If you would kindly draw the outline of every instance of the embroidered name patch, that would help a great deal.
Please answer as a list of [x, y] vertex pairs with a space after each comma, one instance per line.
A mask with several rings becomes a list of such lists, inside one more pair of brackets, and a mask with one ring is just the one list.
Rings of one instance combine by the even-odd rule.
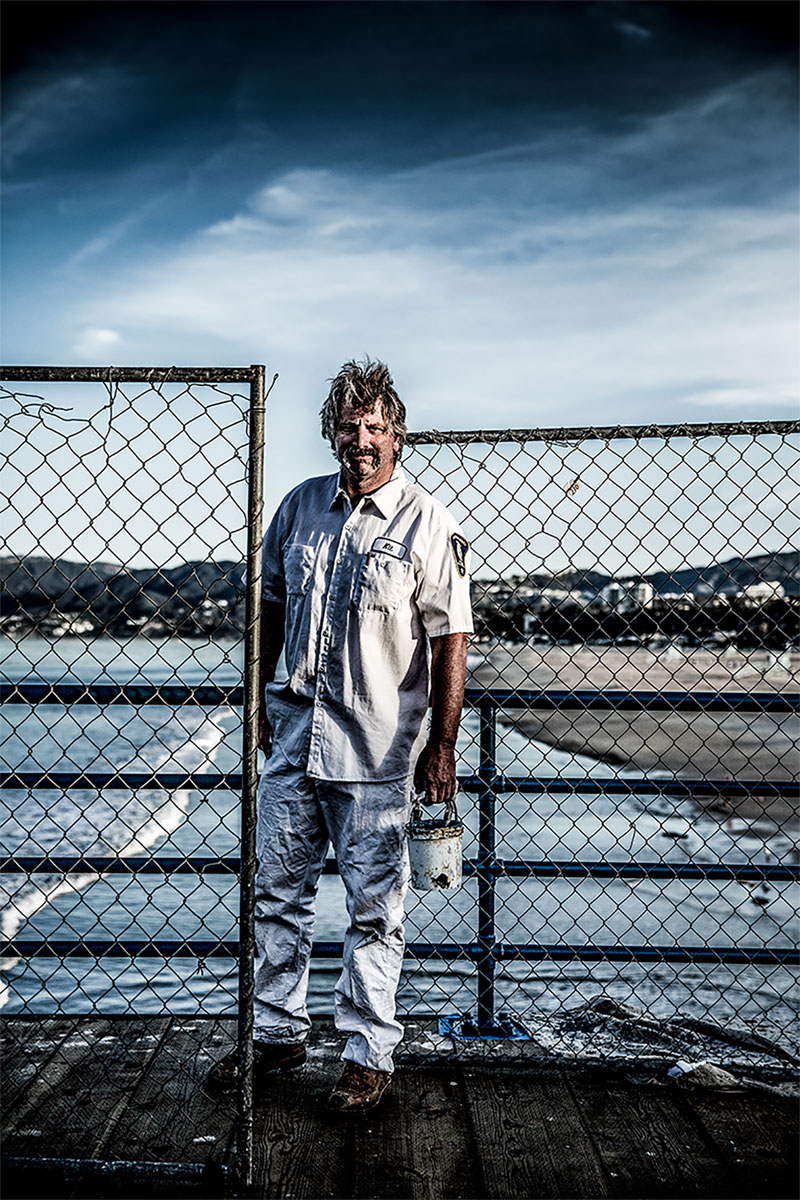
[[382, 553], [398, 559], [404, 558], [406, 554], [406, 547], [401, 543], [396, 542], [390, 539], [378, 537], [374, 541], [371, 548], [371, 554], [378, 553]]
[[466, 559], [467, 553], [470, 547], [468, 541], [458, 534], [453, 534], [450, 539], [452, 551], [459, 576], [464, 577], [466, 574]]

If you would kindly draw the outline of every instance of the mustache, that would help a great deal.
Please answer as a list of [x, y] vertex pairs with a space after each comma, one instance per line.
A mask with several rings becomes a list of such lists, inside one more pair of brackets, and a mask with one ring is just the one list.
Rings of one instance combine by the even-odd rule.
[[371, 460], [373, 466], [377, 466], [380, 460], [380, 454], [378, 450], [374, 448], [360, 449], [353, 447], [345, 451], [342, 457], [342, 462], [346, 465], [354, 465], [362, 459], [367, 459]]

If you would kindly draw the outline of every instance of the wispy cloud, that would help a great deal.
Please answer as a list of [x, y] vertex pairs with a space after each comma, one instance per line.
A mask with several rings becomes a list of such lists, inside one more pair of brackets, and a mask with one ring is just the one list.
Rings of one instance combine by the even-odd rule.
[[94, 327], [89, 327], [84, 329], [73, 347], [73, 352], [81, 359], [88, 359], [93, 364], [98, 360], [105, 365], [107, 356], [112, 353], [122, 340], [120, 334], [116, 331], [111, 329]]
[[156, 195], [130, 211], [122, 218], [108, 224], [90, 236], [68, 259], [64, 266], [67, 271], [85, 264], [90, 260], [107, 253], [137, 229], [147, 222], [162, 204], [162, 196]]
[[648, 41], [652, 36], [651, 31], [638, 23], [630, 21], [619, 21], [613, 23], [615, 28], [623, 35], [635, 41]]
[[788, 379], [782, 388], [778, 380], [764, 388], [754, 387], [711, 387], [688, 395], [683, 399], [686, 404], [705, 409], [717, 407], [732, 408], [750, 408], [767, 407], [774, 411], [783, 407], [794, 409], [796, 416], [800, 411], [800, 391]]
[[737, 186], [734, 203], [728, 174], [681, 179], [654, 195], [646, 174], [672, 152], [714, 142], [715, 112], [727, 126], [731, 111], [747, 111], [753, 84], [748, 80], [734, 97], [653, 120], [619, 138], [600, 140], [576, 131], [569, 144], [543, 143], [386, 174], [303, 169], [274, 177], [235, 212], [158, 259], [134, 267], [83, 302], [87, 325], [99, 311], [113, 312], [143, 347], [185, 340], [249, 360], [259, 352], [284, 370], [311, 362], [324, 378], [357, 346], [390, 355], [432, 419], [485, 422], [484, 406], [491, 395], [495, 421], [546, 420], [556, 410], [578, 421], [606, 405], [608, 419], [675, 417], [675, 407], [708, 393], [717, 408], [727, 391], [739, 415], [749, 394], [754, 405], [789, 405], [794, 357], [791, 323], [797, 274], [789, 249], [797, 238], [794, 200], [776, 191], [766, 206]]
[[47, 71], [30, 78], [2, 124], [4, 169], [12, 173], [23, 158], [35, 150], [44, 156], [44, 163], [61, 160], [64, 147], [87, 129], [94, 133], [99, 127], [113, 122], [115, 115], [125, 103], [125, 93], [133, 84], [124, 72], [99, 65], [55, 74]]

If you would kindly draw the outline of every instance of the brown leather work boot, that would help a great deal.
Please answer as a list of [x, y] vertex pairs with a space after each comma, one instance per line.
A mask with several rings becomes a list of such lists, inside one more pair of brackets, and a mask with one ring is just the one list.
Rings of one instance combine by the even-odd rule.
[[391, 1088], [391, 1073], [369, 1068], [346, 1060], [340, 1079], [328, 1099], [328, 1110], [345, 1115], [357, 1115], [374, 1109]]
[[[266, 1073], [276, 1070], [297, 1067], [306, 1062], [306, 1052], [304, 1043], [289, 1044], [283, 1043], [267, 1043], [255, 1041], [253, 1045], [253, 1077], [255, 1083], [262, 1082]], [[235, 1086], [237, 1079], [238, 1054], [235, 1049], [210, 1069], [205, 1080], [213, 1086], [226, 1088]]]

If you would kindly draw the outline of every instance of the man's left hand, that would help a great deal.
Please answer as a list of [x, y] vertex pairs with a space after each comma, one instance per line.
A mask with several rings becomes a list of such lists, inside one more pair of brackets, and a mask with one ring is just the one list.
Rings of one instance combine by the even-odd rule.
[[425, 793], [425, 804], [429, 805], [441, 803], [447, 805], [453, 804], [457, 789], [455, 757], [455, 750], [453, 746], [439, 742], [429, 741], [420, 755], [415, 768], [414, 777], [414, 784], [417, 791]]

